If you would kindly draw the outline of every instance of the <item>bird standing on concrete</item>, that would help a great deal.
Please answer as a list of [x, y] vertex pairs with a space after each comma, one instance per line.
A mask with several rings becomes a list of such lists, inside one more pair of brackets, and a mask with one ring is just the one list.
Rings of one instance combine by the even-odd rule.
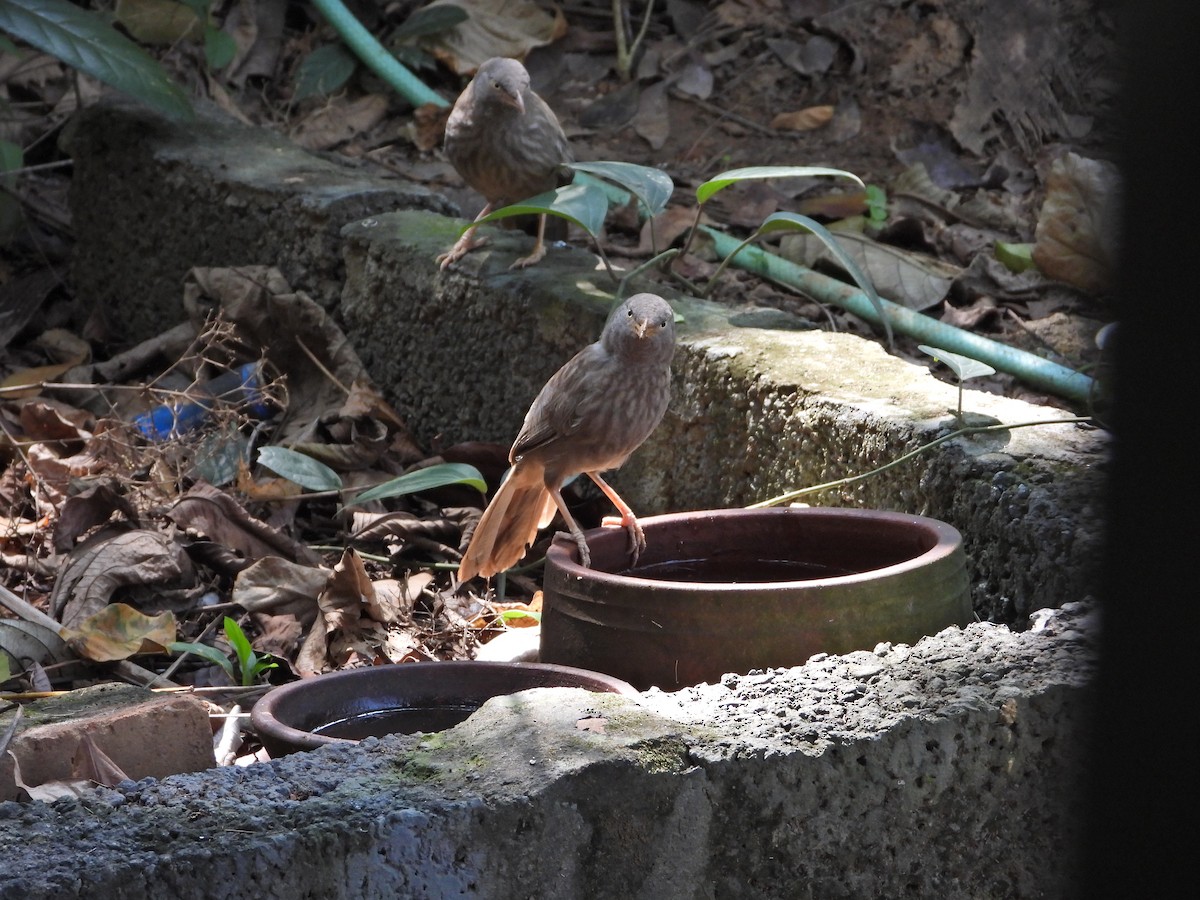
[[579, 548], [582, 565], [590, 566], [590, 554], [582, 531], [570, 513], [559, 491], [566, 480], [574, 474], [587, 474], [619, 510], [621, 518], [605, 519], [604, 525], [620, 525], [628, 530], [633, 565], [645, 546], [645, 537], [633, 511], [600, 476], [600, 472], [619, 467], [644, 441], [663, 418], [669, 398], [670, 366], [675, 347], [673, 312], [663, 297], [643, 292], [627, 299], [612, 312], [598, 341], [580, 351], [551, 377], [532, 403], [509, 456], [511, 467], [478, 524], [457, 573], [461, 581], [480, 575], [487, 577], [514, 566], [535, 538], [539, 529], [549, 524], [557, 507]]
[[[529, 74], [521, 62], [506, 58], [492, 58], [483, 63], [454, 105], [446, 124], [444, 148], [448, 159], [465, 181], [488, 201], [475, 221], [499, 207], [520, 201], [558, 187], [563, 179], [562, 166], [574, 160], [568, 142], [554, 111], [531, 89]], [[469, 227], [450, 250], [437, 258], [443, 269], [485, 241], [475, 238], [476, 225]], [[532, 254], [515, 261], [510, 268], [524, 268], [538, 262], [545, 254], [544, 240], [546, 217], [540, 214], [536, 242]]]

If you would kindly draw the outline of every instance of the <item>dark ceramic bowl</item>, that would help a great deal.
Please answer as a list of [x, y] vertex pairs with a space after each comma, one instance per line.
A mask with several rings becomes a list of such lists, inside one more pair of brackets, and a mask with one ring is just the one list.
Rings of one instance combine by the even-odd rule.
[[250, 719], [269, 754], [274, 758], [296, 751], [392, 733], [437, 732], [458, 724], [491, 698], [539, 687], [575, 687], [598, 692], [633, 694], [637, 692], [627, 683], [615, 677], [566, 666], [511, 662], [452, 661], [407, 663], [351, 670], [304, 679], [273, 689], [255, 704]]
[[540, 661], [582, 667], [616, 676], [642, 690], [655, 685], [667, 691], [758, 668], [802, 665], [812, 654], [871, 649], [880, 642], [910, 643], [951, 625], [964, 625], [973, 619], [966, 565], [959, 532], [948, 524], [930, 518], [876, 510], [821, 508], [698, 511], [642, 519], [648, 547], [634, 570], [630, 571], [625, 530], [605, 527], [587, 532], [593, 568], [582, 568], [574, 541], [558, 536], [547, 553], [540, 649]]

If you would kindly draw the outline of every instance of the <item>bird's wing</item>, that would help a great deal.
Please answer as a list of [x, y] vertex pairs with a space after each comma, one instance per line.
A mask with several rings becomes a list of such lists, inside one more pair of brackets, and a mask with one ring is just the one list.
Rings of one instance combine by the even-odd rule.
[[593, 392], [605, 389], [608, 353], [597, 343], [584, 348], [555, 373], [538, 394], [525, 417], [524, 424], [510, 452], [512, 460], [551, 441], [571, 435], [579, 426], [580, 422], [577, 410], [586, 403]]

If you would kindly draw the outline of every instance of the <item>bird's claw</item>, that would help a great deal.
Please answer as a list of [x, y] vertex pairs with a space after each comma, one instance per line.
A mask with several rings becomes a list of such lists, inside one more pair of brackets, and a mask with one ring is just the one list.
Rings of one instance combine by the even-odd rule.
[[471, 235], [467, 235], [462, 238], [449, 250], [437, 256], [436, 261], [443, 271], [471, 251], [487, 243], [488, 237], [475, 237]]
[[510, 265], [509, 269], [523, 269], [531, 266], [535, 264], [545, 257], [546, 253], [546, 248], [543, 244], [539, 244], [530, 255], [517, 259]]
[[613, 516], [603, 517], [601, 524], [605, 527], [624, 527], [629, 534], [629, 551], [631, 559], [630, 568], [635, 567], [641, 554], [646, 548], [646, 539], [642, 528], [636, 517], [632, 516]]

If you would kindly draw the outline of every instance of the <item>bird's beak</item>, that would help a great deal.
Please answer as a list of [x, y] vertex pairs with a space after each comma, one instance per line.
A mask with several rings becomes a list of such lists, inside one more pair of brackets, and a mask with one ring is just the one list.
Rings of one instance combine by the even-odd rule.
[[523, 97], [520, 93], [512, 95], [508, 95], [506, 99], [508, 103], [518, 111], [522, 116], [525, 112], [525, 106]]
[[649, 319], [643, 319], [639, 318], [634, 320], [633, 329], [637, 338], [641, 339], [645, 337], [649, 329], [651, 324]]

